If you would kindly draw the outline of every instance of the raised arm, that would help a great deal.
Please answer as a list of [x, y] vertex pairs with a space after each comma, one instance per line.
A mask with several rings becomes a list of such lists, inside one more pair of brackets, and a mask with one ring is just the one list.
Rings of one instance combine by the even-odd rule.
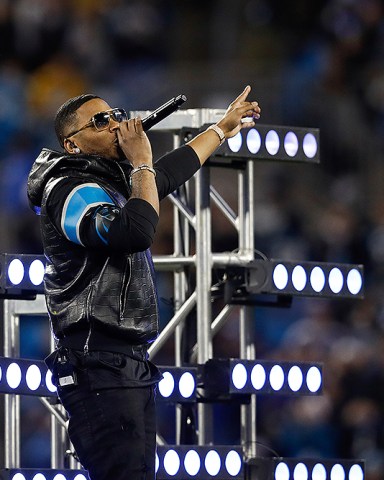
[[[194, 149], [202, 165], [221, 144], [225, 139], [230, 138], [237, 134], [243, 128], [255, 126], [255, 119], [260, 118], [261, 109], [256, 101], [248, 101], [246, 100], [252, 88], [248, 85], [244, 90], [229, 106], [221, 120], [191, 140], [186, 144]], [[247, 118], [247, 122], [241, 120]]]

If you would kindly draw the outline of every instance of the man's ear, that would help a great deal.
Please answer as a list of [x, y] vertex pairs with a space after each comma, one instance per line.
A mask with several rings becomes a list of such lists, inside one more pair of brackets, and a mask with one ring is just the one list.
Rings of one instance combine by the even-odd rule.
[[80, 148], [76, 146], [73, 142], [68, 139], [65, 139], [64, 142], [64, 147], [66, 151], [70, 154], [79, 154], [80, 152]]

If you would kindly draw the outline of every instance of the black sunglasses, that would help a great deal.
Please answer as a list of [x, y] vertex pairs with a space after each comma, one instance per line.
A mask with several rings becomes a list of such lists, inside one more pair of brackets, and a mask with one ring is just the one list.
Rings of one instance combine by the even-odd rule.
[[67, 135], [67, 139], [68, 138], [93, 125], [97, 131], [101, 131], [106, 129], [109, 127], [111, 117], [115, 121], [119, 123], [123, 122], [128, 120], [128, 116], [125, 110], [120, 108], [115, 108], [113, 109], [97, 113], [91, 118], [92, 119], [79, 129]]

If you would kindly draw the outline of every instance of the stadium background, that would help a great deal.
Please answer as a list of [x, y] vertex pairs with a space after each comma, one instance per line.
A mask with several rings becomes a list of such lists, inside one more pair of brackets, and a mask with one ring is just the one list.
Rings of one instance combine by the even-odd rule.
[[[322, 397], [294, 399], [262, 399], [259, 410], [258, 441], [283, 456], [319, 456], [367, 459], [367, 480], [379, 480], [384, 464], [384, 317], [383, 300], [384, 236], [383, 140], [384, 126], [384, 8], [380, 0], [239, 0], [185, 1], [157, 0], [0, 0], [0, 252], [41, 253], [38, 224], [27, 204], [25, 184], [29, 168], [42, 147], [58, 148], [51, 123], [57, 107], [68, 98], [83, 92], [97, 93], [113, 105], [133, 110], [152, 110], [179, 92], [189, 97], [185, 108], [223, 108], [249, 83], [263, 110], [261, 123], [321, 128], [321, 165], [256, 164], [255, 225], [255, 247], [271, 257], [365, 264], [367, 294], [362, 302], [301, 299], [289, 310], [259, 309], [255, 318], [257, 330], [257, 351], [259, 358], [324, 361], [325, 392]], [[36, 399], [23, 399], [22, 458], [22, 467], [49, 465], [49, 424], [46, 412]], [[22, 356], [41, 359], [50, 347], [46, 320], [37, 318], [22, 322]], [[217, 443], [238, 442], [237, 413], [223, 406], [217, 409]], [[166, 207], [153, 250], [155, 254], [170, 253], [172, 233]], [[231, 250], [236, 242], [232, 231], [221, 221], [214, 226], [220, 240], [214, 242], [214, 251]], [[230, 323], [214, 346], [217, 354], [229, 356], [236, 346], [231, 344], [232, 332]], [[161, 282], [163, 323], [170, 314], [171, 284]], [[218, 187], [230, 186], [233, 179], [228, 172], [213, 178]], [[159, 422], [171, 442], [173, 433], [165, 411]]]

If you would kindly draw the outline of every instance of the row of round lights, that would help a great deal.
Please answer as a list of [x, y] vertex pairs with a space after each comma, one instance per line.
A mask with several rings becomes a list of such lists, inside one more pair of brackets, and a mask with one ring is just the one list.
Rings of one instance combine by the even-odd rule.
[[56, 388], [52, 381], [52, 375], [50, 371], [42, 372], [39, 366], [35, 364], [31, 364], [24, 372], [18, 363], [12, 361], [8, 366], [3, 368], [0, 365], [0, 386], [3, 380], [5, 381], [8, 387], [15, 391], [20, 385], [23, 378], [23, 374], [25, 374], [25, 382], [29, 390], [32, 392], [36, 391], [39, 387], [43, 386], [43, 377], [45, 381], [44, 386], [52, 393], [56, 392]]
[[291, 472], [287, 463], [281, 462], [275, 467], [275, 480], [325, 480], [329, 479], [334, 480], [364, 480], [364, 472], [360, 464], [356, 464], [346, 467], [339, 463], [334, 464], [330, 469], [328, 476], [327, 470], [324, 464], [319, 462], [311, 468], [301, 462], [295, 465], [295, 466]]
[[88, 480], [88, 479], [85, 475], [80, 473], [73, 476], [73, 472], [69, 477], [61, 473], [57, 473], [52, 478], [52, 475], [48, 476], [42, 473], [37, 473], [32, 476], [26, 476], [22, 473], [20, 472], [16, 472], [11, 478], [11, 480]]
[[[281, 390], [286, 382], [292, 392], [297, 392], [305, 385], [308, 390], [312, 393], [318, 392], [322, 384], [322, 377], [320, 369], [316, 366], [311, 366], [308, 370], [305, 375], [300, 367], [296, 365], [290, 367], [286, 375], [284, 370], [280, 364], [273, 365], [268, 374], [266, 368], [258, 362], [251, 369], [249, 377], [253, 388], [258, 391], [265, 387], [268, 379], [271, 388], [277, 392]], [[241, 390], [245, 387], [248, 381], [248, 371], [245, 365], [241, 363], [237, 363], [232, 370], [232, 382], [236, 389]]]
[[[245, 139], [248, 151], [253, 154], [257, 154], [260, 150], [262, 146], [262, 138], [258, 130], [252, 127], [246, 134]], [[299, 140], [296, 134], [292, 131], [288, 131], [285, 135], [282, 143], [285, 153], [290, 157], [296, 156], [299, 150]], [[272, 156], [276, 155], [280, 149], [281, 143], [279, 135], [275, 130], [271, 129], [267, 133], [265, 137], [265, 147], [268, 153]], [[310, 159], [314, 158], [318, 150], [318, 144], [315, 136], [311, 133], [306, 133], [303, 138], [302, 148], [305, 156]], [[243, 144], [243, 137], [241, 132], [239, 132], [233, 137], [228, 140], [228, 146], [233, 153], [239, 152]]]
[[[15, 286], [19, 285], [25, 278], [26, 273], [26, 269], [24, 264], [19, 258], [15, 258], [9, 263], [7, 272], [9, 281]], [[28, 279], [32, 285], [36, 286], [40, 286], [43, 282], [43, 280], [45, 269], [44, 263], [38, 259], [34, 259], [30, 264], [28, 270]]]
[[[213, 448], [203, 454], [192, 448], [183, 456], [175, 450], [171, 449], [166, 452], [162, 460], [162, 465], [166, 473], [170, 476], [175, 476], [183, 466], [185, 471], [189, 476], [194, 477], [199, 474], [207, 474], [212, 477], [217, 476], [221, 470], [225, 469], [225, 473], [233, 477], [237, 476], [240, 472], [242, 468], [242, 459], [239, 453], [235, 450], [231, 450], [226, 453], [225, 457], [221, 457], [218, 451]], [[160, 462], [159, 455], [156, 453], [156, 474], [160, 467]]]
[[195, 393], [196, 389], [196, 384], [194, 376], [189, 372], [184, 372], [181, 376], [177, 383], [173, 374], [169, 371], [163, 371], [163, 379], [159, 383], [158, 388], [160, 395], [164, 398], [168, 398], [175, 393], [175, 388], [178, 388], [178, 391], [182, 397], [186, 399], [190, 399]]
[[310, 285], [314, 292], [319, 293], [323, 291], [328, 281], [329, 289], [335, 294], [339, 294], [345, 285], [351, 295], [358, 295], [361, 291], [363, 285], [363, 281], [361, 273], [358, 269], [352, 268], [345, 277], [342, 271], [336, 267], [332, 268], [329, 273], [327, 278], [323, 269], [319, 266], [315, 266], [308, 274], [302, 265], [295, 265], [290, 276], [287, 268], [284, 264], [279, 264], [274, 267], [273, 274], [273, 281], [275, 286], [280, 290], [284, 290], [287, 286], [290, 279], [295, 290], [299, 292], [303, 291], [306, 286]]

